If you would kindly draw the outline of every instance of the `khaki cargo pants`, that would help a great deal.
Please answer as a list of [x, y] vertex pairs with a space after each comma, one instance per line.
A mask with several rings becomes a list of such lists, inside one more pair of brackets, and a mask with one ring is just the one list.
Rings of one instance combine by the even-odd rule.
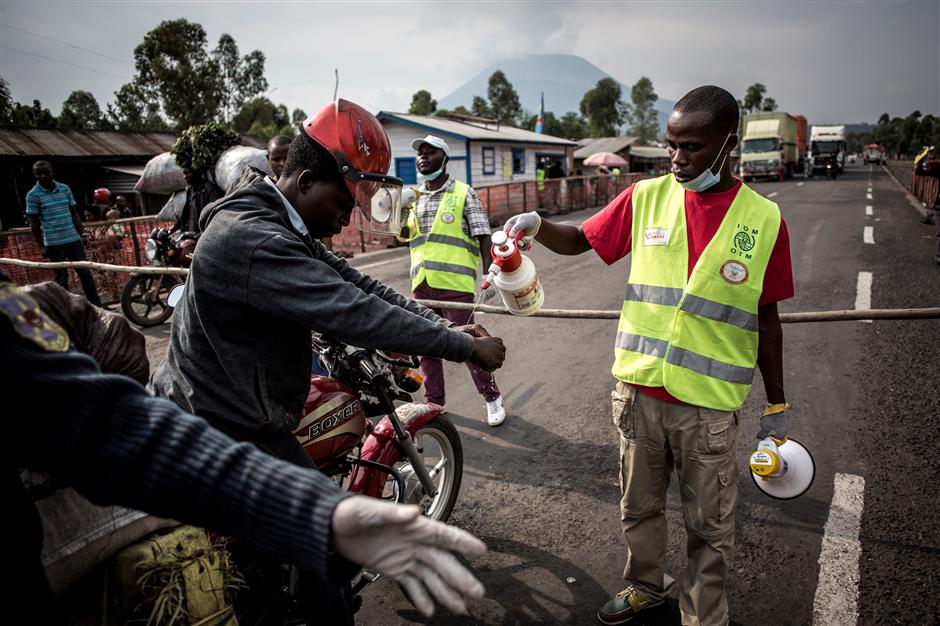
[[665, 588], [663, 568], [667, 544], [667, 526], [664, 512], [671, 471], [675, 468], [678, 478], [687, 535], [688, 580], [684, 580], [680, 601], [683, 626], [707, 626], [728, 624], [729, 616], [726, 588], [733, 547], [734, 515], [738, 489], [735, 450], [737, 414], [663, 401], [638, 392], [620, 381], [612, 393], [613, 421], [620, 432], [620, 472], [622, 529], [627, 543], [627, 557], [624, 578], [652, 603], [664, 600], [669, 590]]

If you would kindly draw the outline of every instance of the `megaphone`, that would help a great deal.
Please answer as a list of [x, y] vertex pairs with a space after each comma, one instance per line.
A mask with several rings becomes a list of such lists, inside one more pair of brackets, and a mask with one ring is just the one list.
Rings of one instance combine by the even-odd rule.
[[749, 461], [752, 480], [761, 491], [772, 498], [786, 500], [798, 497], [805, 493], [813, 483], [815, 475], [815, 464], [812, 456], [806, 447], [791, 438], [779, 445], [773, 438], [769, 437], [760, 441], [757, 448], [752, 454]]

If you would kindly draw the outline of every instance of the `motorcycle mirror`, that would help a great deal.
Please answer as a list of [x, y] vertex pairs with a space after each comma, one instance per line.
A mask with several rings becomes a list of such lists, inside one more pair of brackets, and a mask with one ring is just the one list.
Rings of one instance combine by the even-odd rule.
[[181, 283], [172, 288], [169, 293], [167, 297], [167, 303], [170, 308], [175, 308], [178, 303], [182, 298], [185, 290], [185, 283]]

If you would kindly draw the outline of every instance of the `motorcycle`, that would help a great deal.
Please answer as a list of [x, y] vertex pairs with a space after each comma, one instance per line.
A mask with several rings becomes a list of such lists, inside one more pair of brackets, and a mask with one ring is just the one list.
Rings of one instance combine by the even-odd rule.
[[837, 178], [839, 172], [838, 167], [834, 160], [831, 159], [827, 161], [825, 168], [826, 170], [826, 174], [829, 179], [834, 180]]
[[[180, 276], [168, 274], [159, 275], [145, 274], [135, 274], [127, 282], [122, 290], [121, 301], [122, 312], [132, 322], [142, 327], [154, 326], [163, 323], [172, 315], [173, 309], [166, 301], [169, 292], [183, 280]], [[198, 235], [189, 231], [181, 232], [175, 235], [165, 228], [156, 228], [151, 233], [145, 245], [145, 255], [152, 266], [189, 268]]]

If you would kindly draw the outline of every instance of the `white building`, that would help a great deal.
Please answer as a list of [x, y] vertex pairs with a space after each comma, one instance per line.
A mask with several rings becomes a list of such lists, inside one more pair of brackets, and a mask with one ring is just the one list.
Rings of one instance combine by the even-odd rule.
[[578, 144], [568, 140], [466, 116], [459, 118], [422, 116], [381, 111], [377, 116], [385, 128], [391, 143], [393, 159], [390, 173], [400, 178], [408, 185], [416, 182], [416, 155], [410, 144], [414, 139], [430, 134], [441, 137], [448, 143], [451, 154], [447, 168], [450, 175], [477, 188], [495, 184], [517, 181], [536, 180], [536, 163], [558, 161], [565, 172], [570, 174], [573, 162], [573, 153]]

